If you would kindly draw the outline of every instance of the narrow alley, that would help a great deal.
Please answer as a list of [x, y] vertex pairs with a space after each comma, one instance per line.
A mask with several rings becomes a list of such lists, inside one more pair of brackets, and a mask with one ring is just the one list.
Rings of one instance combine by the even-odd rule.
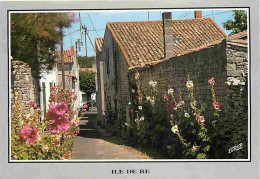
[[135, 149], [131, 147], [124, 145], [124, 142], [116, 141], [115, 143], [110, 137], [105, 135], [105, 133], [101, 131], [101, 129], [97, 130], [95, 126], [95, 119], [97, 116], [97, 112], [85, 112], [81, 118], [80, 123], [80, 131], [79, 135], [75, 139], [74, 144], [72, 152], [72, 160], [96, 160], [94, 159], [100, 160], [104, 159], [105, 160], [109, 159], [110, 160], [141, 159], [150, 159], [150, 157]]

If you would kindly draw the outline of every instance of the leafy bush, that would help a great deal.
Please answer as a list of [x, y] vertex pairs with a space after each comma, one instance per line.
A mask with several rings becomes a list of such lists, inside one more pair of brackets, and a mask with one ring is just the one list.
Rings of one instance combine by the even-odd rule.
[[121, 108], [120, 107], [119, 111], [115, 111], [114, 108], [113, 110], [109, 103], [106, 103], [106, 122], [105, 127], [106, 131], [112, 134], [113, 135], [126, 137], [126, 125], [125, 127], [126, 120], [125, 113], [125, 109]]
[[217, 134], [217, 130], [216, 128], [218, 119], [220, 116], [220, 103], [215, 99], [214, 82], [215, 84], [214, 78], [210, 78], [208, 82], [211, 86], [212, 98], [212, 107], [208, 108], [205, 104], [200, 108], [197, 107], [197, 103], [193, 94], [193, 83], [189, 78], [186, 84], [190, 98], [190, 105], [185, 105], [185, 103], [182, 99], [181, 93], [179, 93], [178, 101], [175, 95], [173, 89], [169, 88], [167, 95], [163, 96], [159, 94], [156, 87], [157, 82], [151, 80], [149, 84], [151, 87], [149, 92], [144, 93], [140, 88], [139, 73], [136, 73], [136, 82], [132, 86], [133, 91], [132, 105], [134, 120], [132, 127], [133, 135], [139, 143], [146, 146], [148, 145], [161, 151], [166, 155], [173, 158], [196, 158], [200, 159], [209, 158], [215, 158], [216, 149], [218, 147], [216, 142]]
[[91, 73], [85, 72], [80, 72], [79, 75], [80, 86], [80, 90], [84, 92], [88, 95], [89, 95], [95, 92], [96, 88], [95, 83], [95, 75]]
[[95, 56], [87, 57], [86, 59], [86, 56], [80, 56], [78, 57], [79, 63], [80, 68], [92, 68], [92, 66], [95, 62]]

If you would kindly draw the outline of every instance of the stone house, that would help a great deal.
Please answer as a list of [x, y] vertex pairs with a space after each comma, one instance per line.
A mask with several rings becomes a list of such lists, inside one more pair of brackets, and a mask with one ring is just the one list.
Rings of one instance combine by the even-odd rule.
[[[66, 89], [70, 89], [75, 92], [75, 93], [78, 97], [80, 94], [79, 77], [79, 64], [77, 60], [76, 54], [72, 45], [71, 48], [68, 50], [64, 50], [63, 53], [64, 60], [65, 76]], [[57, 60], [57, 85], [59, 85], [62, 89], [63, 84], [62, 83], [62, 78], [61, 59], [61, 53], [62, 52], [58, 51]], [[79, 96], [76, 101], [75, 104], [76, 108], [80, 108], [80, 101]]]
[[[26, 110], [28, 107], [28, 102], [31, 100], [35, 100], [37, 105], [45, 114], [49, 107], [50, 87], [58, 85], [62, 87], [62, 78], [60, 54], [59, 50], [56, 61], [56, 64], [52, 70], [46, 70], [45, 68], [41, 68], [39, 79], [33, 78], [29, 65], [21, 61], [12, 61], [12, 92], [20, 92], [20, 100], [24, 103]], [[78, 97], [79, 93], [79, 68], [75, 53], [74, 52], [74, 46], [69, 50], [64, 50], [64, 56], [66, 83], [67, 89], [70, 89], [75, 92]], [[80, 107], [80, 100], [81, 99], [77, 98], [75, 107], [76, 109]]]
[[186, 89], [185, 84], [189, 75], [195, 86], [194, 92], [196, 97], [200, 97], [199, 102], [209, 98], [210, 93], [205, 92], [207, 82], [208, 78], [214, 76], [216, 81], [217, 99], [225, 95], [226, 69], [226, 35], [216, 24], [211, 18], [202, 18], [202, 11], [195, 11], [193, 19], [177, 20], [172, 20], [171, 13], [163, 13], [163, 21], [113, 22], [107, 23], [106, 29], [102, 45], [102, 50], [100, 45], [96, 44], [99, 49], [97, 56], [100, 68], [97, 68], [97, 74], [104, 77], [99, 79], [104, 89], [98, 88], [98, 94], [104, 93], [102, 100], [98, 99], [104, 107], [105, 102], [109, 103], [113, 109], [125, 108], [128, 122], [130, 120], [129, 109], [129, 104], [131, 96], [131, 90], [130, 81], [134, 78], [134, 74], [138, 71], [142, 78], [142, 82], [141, 86], [142, 90], [149, 90], [149, 81], [153, 80], [158, 82], [157, 86], [162, 94], [166, 92], [169, 86], [175, 90], [181, 90], [184, 94]]

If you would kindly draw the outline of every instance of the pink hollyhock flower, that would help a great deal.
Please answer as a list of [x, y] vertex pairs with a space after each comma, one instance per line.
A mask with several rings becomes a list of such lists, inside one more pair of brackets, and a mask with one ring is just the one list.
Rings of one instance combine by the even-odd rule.
[[195, 118], [198, 123], [198, 121], [200, 116], [198, 116], [200, 115], [196, 113], [192, 114], [195, 115]]
[[74, 95], [74, 92], [70, 92], [69, 95], [70, 96]]
[[219, 110], [220, 108], [220, 103], [216, 101], [214, 101], [213, 104], [215, 110]]
[[211, 77], [208, 81], [209, 86], [210, 85], [214, 85], [215, 83], [215, 81], [213, 77]]
[[24, 145], [24, 142], [27, 137], [27, 142], [29, 143], [33, 143], [37, 138], [37, 130], [34, 126], [32, 129], [28, 126], [30, 125], [26, 125], [21, 131], [19, 135], [20, 141], [21, 139], [21, 144]]
[[35, 101], [29, 101], [28, 104], [33, 107], [35, 106]]
[[24, 145], [25, 138], [25, 134], [24, 136], [21, 132], [19, 135], [19, 137], [21, 141], [21, 145]]
[[195, 152], [197, 150], [197, 146], [192, 145], [194, 146], [192, 148]]
[[73, 99], [75, 102], [77, 100], [77, 96], [74, 96]]
[[37, 138], [37, 129], [34, 127], [33, 127], [28, 134], [27, 141], [29, 143], [33, 143]]
[[61, 116], [67, 111], [68, 107], [68, 105], [66, 103], [62, 102], [58, 104], [57, 104], [54, 109], [55, 109], [56, 115]]
[[205, 117], [203, 116], [200, 117], [200, 121], [203, 125], [205, 121]]
[[60, 116], [56, 113], [57, 111], [55, 108], [55, 106], [53, 102], [50, 104], [50, 109], [47, 111], [46, 115], [47, 119], [55, 120]]
[[76, 136], [79, 134], [79, 130], [75, 131], [74, 130], [73, 135]]
[[55, 87], [51, 86], [53, 87], [50, 87], [50, 90], [53, 91], [55, 90]]
[[58, 133], [59, 131], [57, 122], [54, 120], [53, 120], [51, 124], [49, 126], [49, 131], [52, 133]]
[[58, 128], [59, 130], [66, 131], [69, 127], [69, 118], [64, 116], [63, 117], [59, 119]]
[[26, 136], [27, 136], [30, 130], [30, 129], [29, 125], [25, 125], [23, 129], [22, 129], [20, 134]]
[[168, 96], [166, 94], [164, 97], [164, 101], [168, 101]]

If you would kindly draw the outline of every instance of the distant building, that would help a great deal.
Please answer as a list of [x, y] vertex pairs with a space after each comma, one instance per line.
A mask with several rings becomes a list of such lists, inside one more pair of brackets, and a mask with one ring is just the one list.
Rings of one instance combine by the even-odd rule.
[[[75, 92], [75, 93], [78, 97], [76, 101], [76, 108], [78, 108], [80, 107], [79, 90], [80, 92], [79, 79], [79, 64], [77, 60], [76, 54], [74, 50], [74, 49], [73, 45], [70, 49], [71, 50], [64, 50], [63, 53], [64, 62], [65, 76], [66, 89], [70, 89]], [[61, 59], [61, 55], [60, 51], [58, 51], [57, 62], [57, 83], [62, 89], [63, 84], [62, 83], [62, 78]]]

